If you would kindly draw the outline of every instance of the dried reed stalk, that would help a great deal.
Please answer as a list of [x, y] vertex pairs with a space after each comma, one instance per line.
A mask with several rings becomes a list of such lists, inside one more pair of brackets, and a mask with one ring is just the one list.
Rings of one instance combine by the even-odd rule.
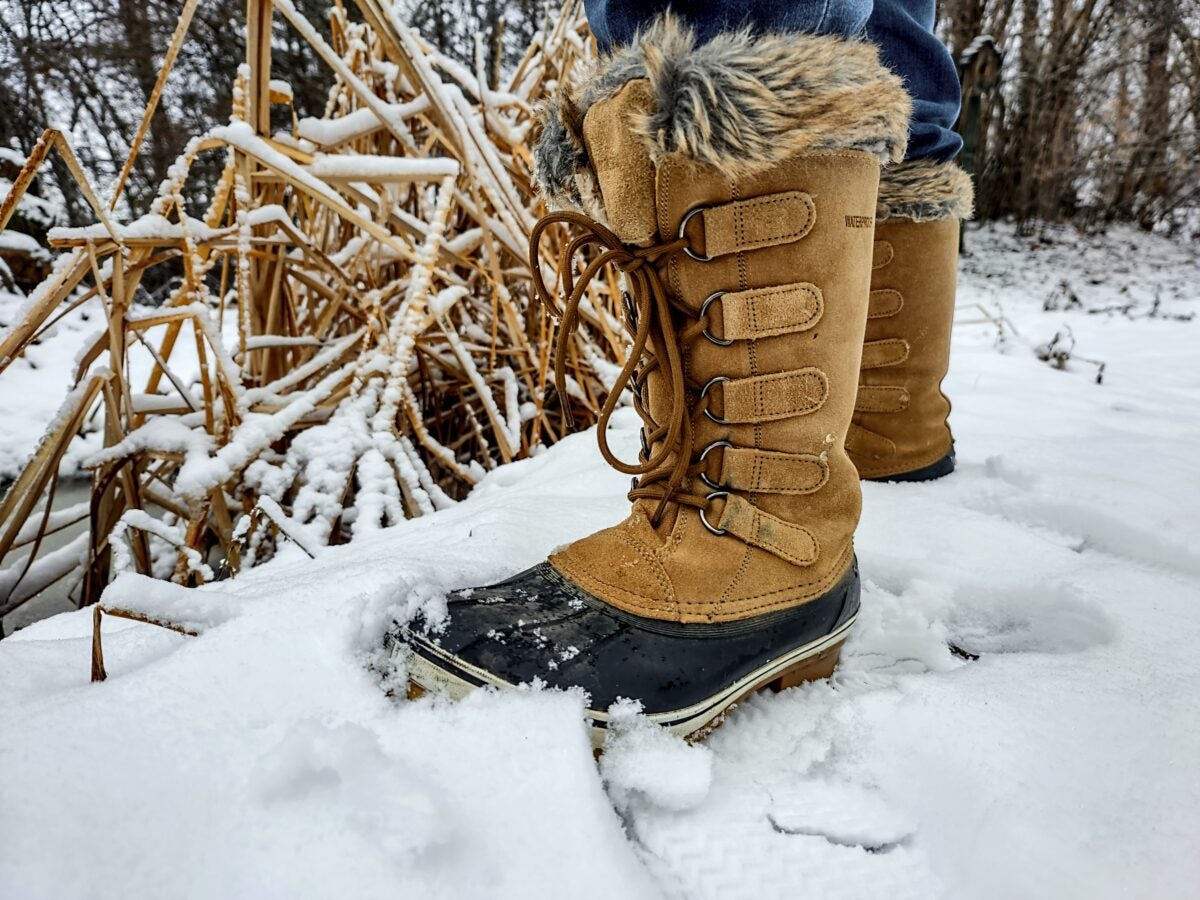
[[[100, 203], [62, 134], [48, 130], [0, 210], [5, 220], [51, 150], [62, 153], [96, 212], [97, 226], [52, 231], [51, 244], [65, 252], [49, 278], [31, 297], [24, 314], [0, 339], [0, 374], [62, 314], [82, 302], [99, 301], [108, 329], [81, 357], [73, 390], [30, 463], [0, 505], [0, 615], [64, 578], [76, 584], [79, 605], [95, 602], [116, 570], [134, 570], [194, 586], [264, 560], [284, 536], [310, 552], [448, 505], [463, 496], [487, 470], [560, 438], [566, 430], [565, 402], [580, 425], [593, 423], [612, 366], [624, 353], [612, 284], [593, 287], [567, 372], [570, 397], [556, 396], [548, 350], [554, 327], [532, 296], [527, 243], [540, 206], [532, 187], [529, 141], [536, 103], [591, 51], [579, 1], [572, 0], [545, 26], [504, 88], [491, 91], [482, 75], [441, 55], [396, 19], [387, 0], [357, 0], [366, 24], [352, 23], [339, 2], [331, 12], [328, 42], [285, 0], [249, 0], [247, 63], [238, 70], [232, 123], [195, 138], [178, 161], [148, 216], [123, 226], [111, 220], [128, 163], [107, 206]], [[289, 132], [269, 133], [271, 106], [290, 103], [290, 90], [270, 78], [270, 31], [277, 12], [308, 41], [336, 75], [324, 119], [296, 121]], [[97, 412], [104, 420], [104, 448], [88, 460], [92, 481], [88, 536], [52, 553], [41, 553], [42, 537], [65, 526], [52, 498], [64, 451]], [[182, 199], [196, 157], [225, 152], [228, 164], [201, 221], [186, 216]], [[142, 277], [157, 266], [179, 275], [180, 285], [160, 308], [146, 310], [133, 302]], [[136, 154], [196, 4], [188, 1], [134, 144]], [[154, 365], [147, 383], [131, 383], [130, 352], [149, 353]], [[185, 345], [198, 361], [198, 371], [184, 371], [178, 357]]]

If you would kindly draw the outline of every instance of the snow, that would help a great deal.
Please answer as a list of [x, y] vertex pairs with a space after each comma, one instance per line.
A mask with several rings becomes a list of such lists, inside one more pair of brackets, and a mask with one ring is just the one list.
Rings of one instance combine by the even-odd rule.
[[371, 182], [382, 181], [431, 179], [457, 176], [460, 168], [458, 161], [450, 158], [414, 158], [353, 154], [320, 155], [306, 169], [313, 175], [324, 178], [361, 180]]
[[993, 36], [989, 34], [983, 34], [975, 37], [960, 55], [959, 62], [964, 65], [968, 63], [986, 46], [995, 44], [995, 40]]
[[385, 120], [398, 127], [410, 117], [425, 111], [429, 105], [428, 97], [423, 94], [404, 104], [383, 104], [379, 110], [367, 107], [359, 109], [337, 118], [323, 119], [307, 117], [299, 120], [297, 133], [301, 138], [324, 147], [335, 146], [382, 128], [380, 116], [382, 110]]
[[336, 206], [344, 205], [342, 198], [322, 182], [308, 174], [306, 169], [271, 147], [269, 143], [257, 136], [251, 126], [244, 122], [235, 122], [231, 124], [211, 129], [207, 136], [227, 143], [261, 159], [269, 166], [303, 184], [309, 191], [322, 197]]
[[713, 761], [711, 751], [706, 747], [677, 740], [668, 732], [641, 716], [642, 708], [640, 702], [624, 699], [610, 707], [610, 732], [600, 764], [600, 774], [615, 807], [629, 816], [647, 808], [676, 812], [692, 810], [703, 802], [711, 788]]
[[[1200, 277], [1194, 248], [1118, 228], [1102, 239], [1053, 230], [1035, 247], [1003, 227], [969, 232], [950, 380], [959, 467], [953, 477], [927, 485], [866, 484], [857, 549], [864, 579], [863, 612], [833, 680], [749, 699], [699, 748], [666, 737], [625, 705], [605, 756], [594, 762], [582, 724], [580, 695], [536, 690], [477, 694], [461, 702], [403, 699], [403, 672], [388, 669], [377, 648], [388, 623], [424, 607], [436, 615], [446, 591], [492, 582], [540, 560], [550, 549], [622, 517], [627, 479], [603, 465], [590, 432], [486, 474], [466, 501], [309, 555], [289, 544], [269, 563], [196, 591], [127, 574], [111, 584], [104, 602], [184, 625], [198, 637], [105, 617], [106, 682], [89, 685], [90, 610], [45, 619], [0, 642], [0, 883], [20, 898], [168, 896], [541, 897], [1182, 898], [1195, 896], [1200, 815], [1200, 653], [1200, 484], [1193, 461], [1200, 438], [1200, 370], [1194, 365]], [[1076, 351], [1060, 370], [1038, 359], [1033, 349], [1069, 327]], [[624, 408], [612, 420], [614, 452], [636, 454], [635, 416]]]
[[86, 532], [75, 536], [66, 545], [41, 554], [27, 566], [28, 555], [13, 561], [13, 565], [0, 573], [0, 595], [8, 602], [20, 602], [36, 595], [68, 574], [88, 558], [89, 550], [89, 540]]
[[[25, 220], [26, 226], [36, 229], [44, 229], [63, 222], [67, 218], [61, 200], [48, 200], [27, 190], [18, 202], [17, 211]], [[6, 162], [19, 169], [23, 169], [28, 159], [20, 152], [0, 146], [0, 162]], [[11, 193], [15, 183], [8, 178], [0, 175], [0, 198], [6, 199]], [[15, 232], [4, 232], [0, 244]]]
[[309, 530], [286, 515], [278, 503], [268, 496], [261, 496], [258, 501], [258, 506], [280, 530], [290, 540], [311, 557], [315, 557], [324, 546], [323, 541], [312, 535]]
[[[125, 537], [131, 528], [159, 538], [176, 549], [183, 556], [187, 571], [196, 573], [205, 582], [213, 581], [214, 575], [197, 550], [186, 546], [187, 521], [176, 521], [173, 525], [159, 519], [140, 509], [129, 509], [124, 513], [112, 532], [111, 541], [114, 546], [114, 569], [119, 572], [133, 571], [132, 556], [125, 543]], [[169, 617], [150, 615], [156, 621], [164, 618], [169, 621]], [[149, 595], [162, 592], [151, 589]]]
[[[85, 347], [90, 345], [104, 322], [98, 301], [68, 315], [56, 325], [52, 336], [29, 348], [23, 357], [13, 362], [8, 370], [0, 376], [0, 414], [4, 423], [0, 430], [0, 483], [17, 475], [35, 449], [47, 426], [55, 416], [72, 382], [75, 367], [72, 361]], [[23, 297], [0, 290], [0, 332], [15, 321], [26, 301]]]
[[24, 233], [10, 230], [0, 232], [0, 251], [9, 251], [39, 256], [45, 252], [35, 238]]
[[247, 350], [257, 350], [269, 348], [284, 347], [322, 346], [321, 340], [313, 336], [258, 335], [245, 339], [245, 346]]
[[276, 95], [289, 101], [293, 99], [293, 89], [288, 81], [280, 79], [269, 79], [269, 90], [272, 95]]
[[[113, 232], [120, 241], [151, 239], [167, 241], [188, 238], [195, 240], [211, 240], [228, 233], [228, 229], [214, 229], [197, 219], [187, 216], [184, 223], [170, 221], [164, 216], [152, 213], [143, 216], [127, 224], [113, 223]], [[85, 240], [102, 240], [110, 238], [110, 234], [104, 223], [96, 223], [88, 226], [76, 227], [57, 227], [49, 230], [48, 239], [52, 241]]]
[[438, 316], [445, 316], [458, 301], [470, 295], [470, 293], [466, 287], [459, 285], [451, 285], [432, 296], [429, 300], [429, 310]]
[[[18, 475], [58, 412], [72, 384], [78, 363], [93, 344], [104, 336], [105, 319], [100, 300], [95, 298], [66, 313], [38, 343], [32, 346], [0, 376], [0, 417], [5, 424], [0, 429], [0, 484]], [[86, 424], [87, 438], [76, 442], [69, 447], [62, 474], [69, 477], [81, 476], [84, 459], [99, 451], [103, 416]], [[193, 340], [179, 342], [170, 359], [171, 369], [186, 386], [198, 378], [199, 367]], [[133, 343], [128, 349], [132, 386], [144, 387], [155, 360], [141, 343]], [[0, 290], [0, 333], [17, 320], [29, 299]], [[180, 406], [187, 402], [174, 393], [156, 398], [138, 395], [139, 409], [150, 409], [160, 405]], [[159, 346], [166, 325], [145, 329], [142, 333], [149, 345]], [[162, 310], [138, 306], [131, 311], [130, 320], [158, 313]]]

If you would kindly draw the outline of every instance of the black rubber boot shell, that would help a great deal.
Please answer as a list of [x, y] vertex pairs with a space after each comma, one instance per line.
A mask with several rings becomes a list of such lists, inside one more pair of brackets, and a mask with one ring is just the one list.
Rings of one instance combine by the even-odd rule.
[[394, 651], [406, 654], [409, 678], [420, 690], [439, 690], [457, 698], [478, 686], [510, 687], [533, 683], [555, 688], [583, 688], [590, 697], [587, 714], [597, 746], [602, 742], [608, 707], [620, 698], [637, 699], [648, 717], [684, 737], [706, 731], [734, 702], [765, 685], [784, 687], [829, 675], [859, 607], [860, 584], [856, 561], [838, 583], [822, 596], [795, 607], [735, 622], [712, 624], [680, 624], [637, 616], [613, 608], [569, 580], [545, 562], [494, 586], [461, 591], [449, 597], [449, 620], [439, 632], [426, 633], [419, 622], [397, 627], [387, 637]]

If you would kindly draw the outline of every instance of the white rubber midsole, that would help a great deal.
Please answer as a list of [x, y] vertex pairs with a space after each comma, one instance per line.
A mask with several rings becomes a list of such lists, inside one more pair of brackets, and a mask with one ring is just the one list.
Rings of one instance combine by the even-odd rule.
[[[798, 647], [758, 668], [711, 697], [683, 709], [650, 714], [646, 717], [680, 736], [686, 737], [700, 730], [727, 711], [739, 698], [756, 687], [767, 684], [798, 663], [821, 653], [844, 640], [856, 620], [856, 614], [829, 634], [808, 644]], [[406, 665], [409, 680], [425, 690], [460, 699], [474, 689], [475, 685], [414, 652], [407, 654]], [[436, 645], [425, 644], [429, 650], [488, 685], [498, 689], [514, 689], [518, 687], [451, 654], [442, 652]], [[589, 722], [593, 745], [597, 747], [603, 746], [609, 716], [607, 711], [588, 709], [585, 714]]]

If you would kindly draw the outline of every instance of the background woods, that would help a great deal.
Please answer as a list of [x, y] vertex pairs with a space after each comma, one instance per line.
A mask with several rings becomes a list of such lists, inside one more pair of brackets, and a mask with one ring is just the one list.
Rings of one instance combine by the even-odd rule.
[[[1004, 59], [996, 83], [982, 96], [975, 159], [980, 219], [1014, 217], [1023, 222], [1072, 220], [1090, 228], [1121, 220], [1174, 231], [1197, 227], [1190, 216], [1200, 190], [1200, 131], [1200, 0], [941, 0], [939, 29], [957, 59], [965, 59], [988, 37]], [[0, 0], [0, 147], [26, 155], [48, 121], [62, 125], [74, 138], [81, 160], [102, 186], [116, 176], [179, 14], [178, 0]], [[173, 78], [124, 194], [130, 215], [144, 214], [187, 139], [228, 118], [235, 67], [244, 57], [243, 0], [207, 0], [200, 5]], [[493, 87], [503, 69], [516, 64], [546, 12], [537, 0], [398, 0], [403, 16], [441, 51], [468, 64], [480, 53]], [[272, 74], [292, 86], [298, 116], [323, 114], [330, 80], [306, 41], [277, 23]], [[64, 224], [81, 225], [93, 219], [62, 163], [55, 159], [44, 191], [59, 197]], [[220, 173], [222, 162], [214, 158], [194, 184], [190, 203], [198, 205]], [[326, 0], [297, 0], [297, 9], [323, 28]], [[36, 235], [43, 222], [14, 225]]]
[[[48, 123], [70, 134], [82, 163], [102, 187], [116, 179], [155, 83], [162, 57], [178, 21], [183, 0], [0, 0], [0, 147], [13, 151], [11, 160], [0, 159], [0, 178], [11, 178]], [[245, 0], [203, 0], [198, 7], [170, 81], [124, 192], [125, 211], [131, 218], [145, 213], [189, 138], [229, 119], [236, 68], [245, 58]], [[442, 51], [464, 63], [473, 64], [478, 36], [492, 88], [498, 85], [501, 71], [518, 64], [536, 29], [550, 13], [537, 0], [399, 0], [400, 15]], [[272, 76], [291, 85], [296, 116], [321, 116], [326, 110], [332, 78], [307, 41], [278, 21], [272, 36]], [[23, 225], [19, 216], [13, 226], [40, 237], [49, 224], [83, 225], [95, 219], [62, 161], [53, 157], [40, 190], [59, 199], [58, 223], [38, 219]], [[219, 177], [225, 162], [212, 158], [199, 161], [187, 198], [190, 215], [200, 215], [205, 198]], [[328, 38], [328, 0], [296, 0], [294, 6]], [[353, 3], [343, 9], [350, 20], [359, 18]]]
[[[2, 0], [0, 7], [0, 120], [0, 145], [28, 153], [44, 127], [53, 124], [71, 135], [81, 161], [100, 185], [107, 185], [117, 176], [150, 95], [182, 8], [180, 0]], [[236, 66], [245, 59], [244, 6], [243, 0], [206, 0], [198, 5], [191, 27], [191, 39], [186, 41], [124, 193], [129, 213], [136, 216], [146, 212], [167, 172], [190, 137], [229, 119]], [[309, 46], [292, 31], [280, 26], [273, 35], [275, 76], [293, 85], [295, 108], [300, 115], [321, 115], [331, 81]], [[95, 220], [62, 162], [54, 158], [50, 167], [52, 186], [43, 186], [61, 196], [66, 224], [81, 225]], [[199, 187], [214, 185], [225, 162], [215, 159], [200, 162], [208, 170], [188, 198], [193, 216], [201, 213]], [[320, 24], [325, 0], [297, 0], [296, 6]]]
[[1020, 222], [1073, 220], [1086, 228], [1130, 220], [1147, 229], [1195, 230], [1200, 168], [1200, 3], [1188, 0], [942, 0], [941, 34], [960, 61], [990, 41], [1004, 56], [997, 85], [982, 99], [985, 133], [977, 136], [983, 151], [974, 159], [980, 219], [1014, 217]]

